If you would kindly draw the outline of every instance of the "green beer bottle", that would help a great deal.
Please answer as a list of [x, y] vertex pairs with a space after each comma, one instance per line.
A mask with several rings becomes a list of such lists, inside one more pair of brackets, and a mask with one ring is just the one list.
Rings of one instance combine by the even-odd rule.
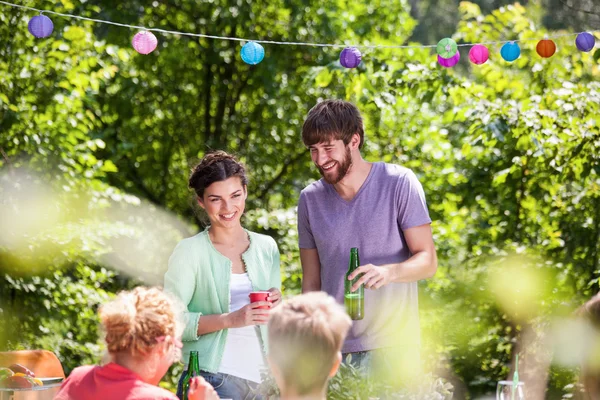
[[190, 380], [194, 377], [200, 374], [199, 362], [198, 357], [198, 351], [191, 351], [190, 354], [187, 372], [182, 385], [182, 400], [188, 400], [188, 393], [190, 385]]
[[364, 285], [360, 285], [358, 289], [354, 292], [351, 291], [352, 286], [360, 277], [360, 275], [356, 277], [352, 280], [348, 280], [348, 276], [356, 269], [360, 266], [358, 251], [358, 248], [351, 248], [350, 253], [350, 258], [348, 271], [345, 277], [345, 297], [344, 301], [347, 313], [348, 313], [352, 320], [362, 320], [364, 317]]

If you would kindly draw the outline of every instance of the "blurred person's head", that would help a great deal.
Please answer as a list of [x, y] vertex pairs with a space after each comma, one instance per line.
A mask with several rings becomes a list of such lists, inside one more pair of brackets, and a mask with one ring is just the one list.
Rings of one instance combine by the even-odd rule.
[[190, 188], [195, 191], [199, 204], [207, 213], [211, 226], [228, 228], [240, 225], [240, 219], [244, 211], [247, 194], [248, 179], [243, 165], [233, 156], [223, 151], [216, 151], [207, 154], [192, 170], [188, 183]]
[[105, 335], [106, 347], [112, 361], [135, 372], [147, 383], [158, 384], [173, 362], [178, 361], [181, 355], [181, 343], [179, 339], [183, 331], [183, 324], [179, 317], [181, 313], [180, 307], [176, 300], [167, 295], [159, 288], [138, 287], [132, 290], [120, 292], [115, 299], [102, 306], [99, 312], [101, 322]]
[[314, 106], [309, 112], [302, 127], [302, 139], [304, 144], [310, 151], [312, 160], [325, 180], [332, 185], [339, 182], [347, 175], [356, 159], [360, 157], [360, 150], [364, 141], [364, 131], [362, 117], [358, 109], [354, 104], [340, 100], [325, 100]]
[[328, 380], [335, 375], [341, 362], [341, 348], [352, 321], [335, 299], [323, 292], [310, 292], [285, 301], [280, 306], [273, 309], [268, 323], [269, 343], [268, 361], [283, 398], [296, 397], [324, 397]]
[[582, 379], [586, 394], [585, 399], [600, 400], [600, 293], [593, 297], [577, 310], [577, 315], [587, 321], [592, 328], [593, 336], [589, 346], [587, 359], [582, 366]]

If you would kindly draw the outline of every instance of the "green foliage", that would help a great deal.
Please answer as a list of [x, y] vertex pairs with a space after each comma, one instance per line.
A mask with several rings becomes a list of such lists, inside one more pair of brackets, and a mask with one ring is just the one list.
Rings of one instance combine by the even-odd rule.
[[[397, 400], [452, 400], [453, 392], [452, 385], [440, 378], [436, 378], [429, 375], [418, 376], [413, 386], [398, 389], [394, 389], [368, 375], [365, 371], [348, 362], [341, 364], [335, 376], [328, 383], [326, 398], [330, 400], [362, 399], [377, 399], [381, 398]], [[262, 381], [258, 388], [257, 392], [268, 399], [279, 398], [280, 392], [274, 377], [266, 370], [261, 372]]]
[[9, 343], [3, 345], [14, 349], [30, 349], [35, 348], [52, 349], [62, 361], [67, 374], [74, 366], [96, 362], [102, 354], [103, 346], [99, 333], [96, 313], [98, 306], [108, 301], [112, 294], [118, 287], [113, 273], [104, 269], [97, 271], [82, 263], [69, 270], [51, 270], [40, 276], [24, 277], [17, 278], [6, 275], [0, 281], [4, 299], [1, 317], [3, 322], [0, 326], [0, 337], [9, 338]]
[[252, 210], [246, 213], [246, 228], [269, 235], [276, 238], [281, 256], [281, 267], [283, 291], [284, 296], [294, 295], [301, 292], [301, 275], [302, 277], [299, 255], [297, 249], [298, 234], [296, 229], [297, 221], [296, 209], [294, 209], [268, 211], [263, 209], [258, 209]]

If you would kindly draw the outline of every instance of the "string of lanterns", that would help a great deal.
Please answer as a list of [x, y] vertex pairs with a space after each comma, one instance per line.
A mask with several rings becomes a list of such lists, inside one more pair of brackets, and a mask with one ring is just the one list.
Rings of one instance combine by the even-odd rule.
[[[454, 40], [450, 38], [444, 38], [438, 42], [436, 49], [438, 56], [438, 63], [445, 67], [451, 67], [457, 64], [460, 59], [460, 54], [458, 51], [458, 46]], [[508, 62], [513, 62], [520, 57], [521, 51], [519, 44], [515, 41], [509, 41], [504, 43], [500, 50], [500, 54], [503, 59]], [[481, 44], [474, 44], [469, 51], [469, 58], [472, 63], [478, 65], [484, 64], [489, 58], [489, 51], [487, 47]], [[590, 32], [582, 32], [577, 34], [575, 41], [576, 47], [583, 52], [589, 52], [595, 47], [595, 38]], [[543, 58], [549, 58], [553, 56], [557, 49], [555, 42], [548, 38], [539, 40], [536, 46], [536, 51], [539, 56]]]
[[[246, 64], [255, 65], [261, 62], [265, 56], [265, 51], [261, 43], [316, 46], [321, 47], [344, 47], [340, 54], [339, 59], [341, 65], [346, 68], [355, 68], [362, 62], [362, 54], [359, 48], [419, 48], [436, 47], [437, 60], [440, 65], [447, 68], [455, 66], [460, 60], [459, 46], [470, 46], [469, 59], [474, 65], [481, 65], [487, 62], [490, 57], [489, 49], [482, 43], [468, 43], [458, 45], [452, 38], [445, 38], [439, 41], [437, 45], [409, 46], [346, 46], [335, 44], [304, 43], [267, 41], [262, 40], [250, 41], [241, 38], [223, 37], [189, 33], [167, 31], [160, 29], [143, 29], [134, 35], [132, 41], [133, 48], [139, 53], [145, 55], [149, 54], [155, 50], [158, 44], [158, 40], [151, 30], [166, 33], [174, 33], [192, 36], [212, 38], [245, 42], [240, 51], [241, 58]], [[28, 30], [35, 38], [46, 38], [52, 34], [54, 27], [52, 20], [43, 13], [48, 13], [57, 15], [132, 28], [141, 28], [135, 26], [65, 14], [13, 4], [0, 0], [0, 4], [41, 12], [40, 14], [31, 18], [28, 24]], [[508, 62], [513, 62], [519, 58], [521, 51], [518, 40], [512, 41], [491, 42], [494, 44], [503, 44], [500, 51], [501, 57]], [[560, 35], [554, 37], [576, 35], [575, 44], [578, 50], [589, 53], [595, 46], [596, 42], [594, 35], [590, 32], [581, 32], [576, 34]], [[544, 58], [548, 58], [555, 54], [557, 48], [555, 42], [548, 37], [538, 41], [536, 48], [538, 55]]]

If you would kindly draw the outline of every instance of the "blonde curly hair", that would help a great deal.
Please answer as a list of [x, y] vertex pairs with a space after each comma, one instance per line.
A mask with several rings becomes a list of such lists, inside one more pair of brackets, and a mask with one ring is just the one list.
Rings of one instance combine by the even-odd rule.
[[99, 311], [100, 320], [105, 334], [105, 341], [109, 353], [127, 352], [131, 354], [139, 354], [143, 355], [149, 353], [158, 342], [157, 338], [164, 336], [179, 338], [184, 328], [181, 322], [181, 307], [177, 301], [159, 288], [138, 287], [132, 290], [120, 292], [115, 299], [101, 307]]

